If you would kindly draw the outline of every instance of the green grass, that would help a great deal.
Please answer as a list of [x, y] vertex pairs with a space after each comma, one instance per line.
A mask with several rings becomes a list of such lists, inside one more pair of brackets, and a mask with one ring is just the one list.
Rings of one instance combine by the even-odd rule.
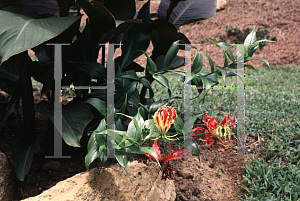
[[[285, 66], [272, 66], [271, 69], [265, 68], [257, 68], [257, 71], [251, 70], [246, 70], [245, 74], [246, 80], [245, 118], [246, 124], [245, 130], [247, 135], [257, 137], [258, 134], [262, 136], [265, 141], [265, 146], [261, 148], [257, 151], [261, 154], [261, 158], [255, 160], [251, 155], [252, 161], [251, 165], [246, 164], [246, 173], [244, 177], [246, 184], [244, 187], [250, 195], [249, 197], [242, 196], [244, 200], [288, 200], [295, 201], [300, 200], [300, 99], [300, 66], [290, 65]], [[216, 116], [219, 123], [224, 117], [225, 112], [228, 111], [231, 115], [236, 113], [236, 89], [212, 89], [208, 93], [204, 104], [200, 104], [201, 97], [193, 100], [193, 108], [195, 113], [203, 113], [208, 110], [208, 116]], [[170, 74], [165, 74], [169, 81], [171, 80], [170, 86], [173, 96], [183, 96], [184, 90], [180, 77], [181, 76]], [[155, 101], [168, 98], [167, 90], [158, 83], [154, 81], [152, 85], [155, 93]], [[219, 85], [236, 86], [236, 77], [232, 77]], [[184, 109], [182, 100], [176, 100], [173, 105], [178, 108], [179, 114]], [[193, 89], [193, 96], [197, 97], [197, 91]]]

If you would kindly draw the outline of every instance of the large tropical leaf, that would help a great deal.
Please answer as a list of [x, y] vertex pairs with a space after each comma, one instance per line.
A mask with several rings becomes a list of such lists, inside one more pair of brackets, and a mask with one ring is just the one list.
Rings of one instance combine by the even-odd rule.
[[[176, 29], [177, 28], [182, 25], [201, 20], [211, 18], [215, 13], [216, 12], [217, 0], [185, 0], [187, 1], [182, 1], [178, 2], [177, 6], [173, 9], [168, 20], [170, 22], [175, 25]], [[170, 5], [170, 0], [162, 0], [160, 4], [157, 13], [158, 11], [158, 18], [161, 19], [166, 19], [168, 10]]]
[[142, 20], [143, 22], [142, 24], [138, 24], [136, 23], [131, 25], [131, 27], [126, 31], [122, 40], [123, 44], [121, 48], [122, 50], [122, 55], [120, 59], [120, 63], [121, 69], [123, 69], [129, 65], [136, 58], [143, 54], [140, 50], [146, 51], [150, 43], [151, 27], [152, 21], [151, 23], [150, 12], [150, 1], [147, 1], [141, 9], [137, 17], [137, 18]]
[[70, 26], [81, 18], [80, 16], [72, 17], [50, 18], [40, 19], [36, 19], [17, 13], [25, 13], [31, 11], [26, 11], [22, 10], [22, 12], [10, 12], [11, 8], [6, 8], [6, 10], [0, 10], [0, 64], [1, 64], [12, 56], [21, 52], [25, 51], [38, 45], [60, 34]]
[[[76, 147], [80, 147], [80, 139], [82, 136], [84, 128], [85, 128], [92, 119], [93, 117], [91, 112], [89, 108], [84, 102], [79, 99], [75, 99], [67, 105], [62, 107], [62, 132], [61, 134], [64, 140], [68, 145]], [[54, 109], [52, 105], [45, 101], [41, 101], [36, 107], [36, 111], [46, 114], [54, 123]]]
[[[152, 27], [151, 39], [154, 47], [151, 58], [155, 61], [161, 55], [166, 55], [170, 47], [173, 43], [174, 42], [178, 40], [183, 41], [179, 43], [181, 44], [186, 43], [186, 44], [190, 44], [190, 42], [187, 37], [183, 34], [178, 32], [174, 25], [164, 20], [159, 19], [154, 21], [153, 20]], [[183, 51], [185, 47], [183, 45], [179, 45], [180, 50], [181, 48]]]
[[12, 157], [14, 164], [16, 174], [19, 180], [24, 181], [24, 178], [30, 167], [33, 159], [33, 155], [40, 151], [40, 147], [37, 141], [33, 144], [29, 144], [23, 141], [20, 141], [12, 147], [11, 151], [12, 153]]
[[135, 0], [104, 0], [104, 6], [112, 13], [116, 20], [125, 20], [133, 18], [136, 12], [136, 9]]
[[57, 2], [53, 0], [22, 0], [22, 6], [23, 8], [32, 10], [38, 13], [55, 13], [60, 11], [59, 7]]

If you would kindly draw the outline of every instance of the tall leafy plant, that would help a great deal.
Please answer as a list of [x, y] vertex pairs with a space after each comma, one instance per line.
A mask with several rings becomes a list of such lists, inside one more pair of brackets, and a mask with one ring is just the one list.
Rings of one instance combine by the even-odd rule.
[[[18, 178], [23, 180], [32, 162], [33, 155], [39, 151], [39, 145], [36, 141], [34, 113], [31, 78], [32, 77], [43, 84], [41, 95], [46, 94], [49, 100], [38, 103], [36, 111], [46, 114], [49, 118], [49, 129], [53, 128], [54, 114], [54, 48], [46, 43], [67, 43], [71, 45], [62, 46], [62, 86], [107, 86], [107, 70], [105, 58], [105, 43], [122, 43], [121, 49], [122, 55], [114, 59], [115, 65], [115, 106], [116, 110], [115, 119], [118, 130], [120, 130], [126, 119], [133, 119], [128, 115], [131, 107], [139, 108], [139, 113], [135, 112], [134, 116], [138, 115], [140, 122], [149, 120], [161, 105], [170, 105], [177, 97], [173, 97], [169, 86], [169, 82], [163, 74], [167, 72], [179, 73], [184, 76], [184, 72], [174, 70], [184, 64], [184, 58], [177, 55], [179, 49], [184, 49], [177, 44], [190, 44], [188, 38], [177, 30], [181, 25], [212, 17], [216, 10], [216, 0], [162, 0], [156, 14], [150, 13], [150, 0], [144, 4], [140, 10], [136, 13], [135, 0], [102, 0], [97, 1], [77, 0], [76, 3], [70, 0], [57, 0], [57, 5], [45, 6], [37, 2], [28, 9], [28, 1], [0, 1], [3, 8], [0, 12], [0, 88], [10, 95], [6, 100], [1, 96], [0, 108], [4, 115], [4, 122], [19, 106], [19, 101], [22, 97], [23, 119], [23, 127], [22, 140], [12, 147], [13, 160]], [[75, 88], [76, 97], [69, 103], [63, 106], [63, 128], [61, 135], [66, 144], [76, 147], [81, 147], [80, 141], [84, 132], [96, 130], [100, 132], [105, 128], [103, 119], [112, 114], [107, 114], [106, 101], [107, 97], [106, 90], [94, 89], [90, 91]], [[236, 61], [228, 45], [212, 41], [222, 48], [225, 58], [224, 67], [215, 67], [213, 62], [206, 53], [197, 51], [193, 64], [193, 72], [192, 84], [199, 86], [206, 86], [206, 90], [218, 83], [218, 76], [230, 76], [235, 74], [225, 67], [236, 67]], [[88, 145], [87, 166], [96, 158], [100, 157], [102, 162], [105, 162], [103, 142], [107, 139], [103, 136], [91, 135]], [[155, 80], [168, 89], [169, 98], [160, 102], [155, 102], [150, 105], [145, 105], [145, 94], [148, 89], [151, 99], [155, 95], [150, 83]], [[126, 148], [122, 144], [138, 142], [143, 138], [131, 140], [132, 136], [128, 136], [121, 132], [117, 142], [120, 146], [116, 153], [117, 160], [125, 157]], [[79, 10], [76, 16], [68, 16], [71, 4], [84, 10], [88, 17], [82, 32], [78, 30], [81, 16]], [[151, 41], [154, 47], [151, 56], [147, 55], [147, 64], [146, 69], [133, 61], [148, 50]], [[252, 60], [252, 55], [262, 41], [251, 40], [246, 48], [248, 55], [248, 60]], [[203, 65], [202, 54], [210, 60], [211, 74], [200, 74]], [[35, 53], [38, 61], [32, 61], [25, 52], [31, 48]], [[60, 17], [54, 17], [49, 13], [56, 12], [59, 6]], [[96, 62], [100, 51], [103, 55], [101, 63]], [[146, 148], [140, 147], [138, 153], [148, 153]], [[146, 71], [145, 76], [138, 76], [137, 72]], [[136, 122], [134, 126], [128, 126], [132, 129], [139, 129]], [[127, 161], [123, 159], [122, 166], [126, 168]], [[140, 93], [137, 88], [138, 84], [143, 86]], [[189, 147], [198, 153], [194, 144]], [[232, 64], [228, 64], [228, 57], [232, 60]], [[12, 4], [16, 7], [4, 7]], [[199, 94], [204, 90], [199, 89]]]

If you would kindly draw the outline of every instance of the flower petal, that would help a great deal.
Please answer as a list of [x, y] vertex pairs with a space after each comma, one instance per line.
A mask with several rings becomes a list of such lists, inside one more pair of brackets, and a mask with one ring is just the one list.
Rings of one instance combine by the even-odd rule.
[[233, 114], [233, 119], [231, 125], [228, 127], [233, 127], [235, 122], [235, 116]]
[[208, 145], [209, 145], [213, 144], [214, 140], [212, 139], [210, 134], [205, 134], [205, 140], [207, 144]]
[[161, 154], [159, 146], [157, 144], [157, 138], [154, 142], [153, 147], [154, 148], [157, 155], [159, 161], [161, 161]]
[[174, 151], [168, 156], [164, 156], [163, 158], [163, 162], [167, 162], [168, 161], [181, 159], [185, 156], [191, 153], [191, 151], [183, 155], [177, 157], [173, 157], [176, 156], [182, 153], [182, 152], [184, 148], [184, 146], [183, 146], [179, 149], [180, 150], [174, 153]]
[[194, 133], [191, 135], [196, 135], [201, 131], [206, 130], [203, 132], [208, 132], [206, 131], [208, 130], [203, 127], [199, 127], [195, 128], [189, 131]]
[[226, 114], [224, 120], [220, 123], [221, 125], [226, 126], [229, 121], [229, 115], [227, 111], [227, 117]]

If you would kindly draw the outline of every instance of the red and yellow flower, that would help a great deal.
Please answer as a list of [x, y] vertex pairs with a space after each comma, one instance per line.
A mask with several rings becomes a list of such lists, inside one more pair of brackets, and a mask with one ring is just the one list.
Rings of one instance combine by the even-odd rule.
[[[156, 138], [152, 147], [154, 148], [157, 155], [158, 160], [160, 163], [163, 169], [162, 175], [162, 179], [165, 179], [166, 181], [166, 178], [172, 179], [173, 173], [172, 169], [174, 168], [167, 162], [174, 160], [182, 159], [185, 156], [191, 153], [191, 151], [190, 151], [187, 153], [180, 156], [177, 155], [181, 154], [184, 148], [184, 146], [181, 147], [178, 151], [174, 153], [174, 151], [168, 156], [164, 156], [162, 157], [160, 149], [158, 145], [157, 144], [157, 140]], [[151, 158], [154, 160], [156, 160], [152, 155], [148, 154], [145, 155], [149, 158]], [[158, 173], [159, 169], [157, 172]]]
[[[206, 128], [202, 127], [198, 127], [191, 130], [194, 133], [191, 135], [195, 135], [204, 130], [204, 132], [210, 132], [207, 134], [205, 134], [205, 140], [207, 144], [207, 145], [211, 145], [216, 140], [217, 143], [220, 144], [227, 145], [227, 143], [223, 142], [222, 139], [223, 137], [226, 141], [227, 136], [230, 140], [231, 136], [231, 130], [230, 128], [234, 126], [235, 118], [235, 116], [233, 116], [233, 119], [231, 125], [227, 126], [228, 121], [229, 123], [230, 118], [228, 112], [227, 113], [227, 117], [225, 114], [225, 117], [223, 121], [222, 121], [219, 126], [218, 124], [215, 120], [216, 117], [206, 117], [207, 113], [207, 112], [204, 114], [203, 121], [205, 124]], [[207, 119], [208, 121], [208, 122], [206, 121]]]
[[172, 110], [170, 106], [161, 106], [156, 112], [154, 115], [154, 122], [155, 122], [157, 127], [159, 131], [159, 133], [163, 134], [167, 133], [171, 126], [174, 122], [174, 120], [177, 116], [176, 111], [173, 107]]

